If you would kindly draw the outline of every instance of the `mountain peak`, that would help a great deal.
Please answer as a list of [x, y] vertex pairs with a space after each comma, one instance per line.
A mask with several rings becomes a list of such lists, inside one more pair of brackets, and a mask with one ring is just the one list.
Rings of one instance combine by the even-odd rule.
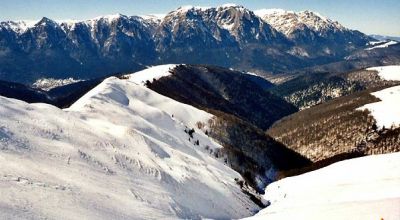
[[224, 4], [219, 7], [239, 7], [237, 6], [242, 7], [244, 6], [240, 6], [236, 4], [232, 3], [226, 3], [228, 4]]
[[297, 14], [302, 15], [314, 18], [318, 18], [324, 21], [325, 22], [333, 22], [332, 20], [324, 16], [323, 16], [317, 12], [315, 12], [308, 10], [304, 10], [306, 11], [302, 11]]
[[273, 26], [273, 27], [287, 36], [290, 37], [290, 35], [299, 30], [303, 30], [306, 28], [315, 32], [318, 34], [325, 32], [331, 31], [336, 32], [346, 30], [344, 27], [337, 22], [330, 19], [318, 13], [309, 10], [301, 11], [302, 12], [287, 11], [280, 9], [262, 9], [257, 11], [254, 13], [266, 22]]
[[96, 17], [92, 19], [89, 20], [105, 20], [110, 22], [111, 21], [117, 20], [122, 18], [126, 18], [129, 17], [120, 13], [118, 13], [114, 14], [108, 15]]
[[47, 26], [56, 27], [60, 25], [55, 21], [49, 18], [45, 17], [42, 18], [42, 19], [37, 22], [34, 26], [36, 27], [43, 26]]
[[216, 7], [219, 8], [243, 8], [244, 10], [244, 6], [236, 4], [230, 3], [226, 4], [224, 4], [220, 6]]
[[282, 9], [276, 8], [273, 8], [269, 9], [263, 9], [255, 10], [254, 13], [258, 16], [262, 18], [265, 16], [274, 14], [278, 15], [289, 14], [295, 14], [295, 12], [293, 11], [289, 11]]
[[38, 23], [38, 21], [30, 20], [25, 20], [21, 21], [9, 21], [1, 22], [0, 25], [19, 34], [20, 34], [24, 33], [27, 29], [32, 27], [35, 26], [36, 23]]
[[43, 24], [48, 23], [53, 24], [51, 23], [56, 23], [56, 22], [47, 17], [42, 17], [41, 21], [40, 19], [39, 22], [36, 24]]
[[210, 7], [197, 6], [187, 5], [186, 6], [182, 6], [177, 9], [174, 11], [172, 12], [185, 13], [189, 11], [204, 11], [208, 9], [210, 9]]

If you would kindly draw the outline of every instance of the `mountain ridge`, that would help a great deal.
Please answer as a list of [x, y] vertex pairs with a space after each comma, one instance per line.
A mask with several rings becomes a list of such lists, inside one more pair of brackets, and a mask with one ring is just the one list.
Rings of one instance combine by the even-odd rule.
[[[241, 6], [233, 5], [227, 5], [216, 7], [205, 8], [193, 7], [182, 7], [170, 12], [162, 18], [131, 16], [119, 14], [98, 17], [83, 21], [54, 21], [45, 17], [37, 22], [17, 22], [9, 21], [0, 23], [0, 79], [17, 82], [30, 83], [40, 78], [69, 78], [86, 79], [100, 77], [110, 73], [132, 72], [143, 69], [147, 66], [169, 63], [209, 64], [256, 72], [264, 74], [295, 69], [340, 60], [351, 52], [358, 48], [363, 48], [369, 39], [366, 35], [344, 29], [340, 32], [328, 31], [329, 35], [320, 36], [311, 42], [288, 38], [268, 23], [263, 20], [252, 11]], [[350, 38], [354, 39], [344, 47], [337, 47], [336, 40], [345, 41]]]

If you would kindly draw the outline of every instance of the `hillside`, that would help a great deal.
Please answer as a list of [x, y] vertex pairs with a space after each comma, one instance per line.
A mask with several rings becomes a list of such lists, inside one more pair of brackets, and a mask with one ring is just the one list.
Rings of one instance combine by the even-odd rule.
[[264, 130], [277, 120], [296, 111], [296, 108], [266, 90], [273, 85], [260, 77], [218, 67], [202, 65], [178, 65], [173, 68], [165, 69], [156, 67], [140, 72], [132, 74], [129, 79], [146, 77], [151, 80], [138, 80], [137, 83], [141, 83], [156, 92], [183, 103], [191, 105], [215, 115], [215, 119], [209, 122], [196, 125], [199, 129], [208, 125], [207, 134], [225, 147], [220, 152], [213, 152], [216, 156], [227, 155], [227, 163], [246, 178], [247, 182], [258, 190], [262, 189], [264, 185], [274, 180], [277, 171], [288, 170], [301, 167], [309, 164], [308, 160], [264, 134]]
[[[315, 162], [321, 160], [329, 158], [337, 155], [356, 152], [361, 155], [387, 153], [400, 151], [400, 129], [397, 127], [380, 129], [378, 125], [382, 128], [381, 123], [376, 117], [367, 110], [371, 105], [376, 106], [369, 103], [381, 103], [379, 99], [386, 100], [380, 96], [375, 96], [373, 92], [382, 90], [382, 88], [375, 88], [362, 91], [350, 95], [335, 99], [299, 112], [282, 119], [273, 125], [267, 132], [271, 136], [276, 140], [284, 144], [291, 149]], [[397, 110], [398, 97], [393, 95], [389, 98], [395, 107], [392, 116]], [[398, 92], [395, 86], [377, 93], [381, 93], [387, 94], [387, 90]], [[381, 106], [380, 111], [375, 113], [385, 115]]]
[[[241, 179], [240, 175], [225, 165], [223, 158], [217, 159], [210, 154], [209, 149], [216, 150], [222, 147], [204, 134], [202, 130], [196, 128], [196, 123], [209, 121], [213, 115], [170, 99], [132, 82], [110, 77], [81, 98], [69, 108], [64, 110], [45, 104], [29, 104], [17, 100], [0, 97], [0, 164], [0, 185], [8, 190], [1, 190], [1, 205], [0, 218], [33, 218], [70, 219], [83, 218], [90, 219], [145, 218], [236, 218], [248, 216], [258, 208], [242, 190], [236, 181]], [[194, 128], [193, 139], [185, 131], [188, 127]]]
[[369, 68], [340, 73], [324, 72], [310, 72], [299, 75], [274, 87], [270, 87], [270, 91], [280, 96], [300, 109], [310, 108], [309, 107], [323, 103], [332, 99], [351, 94], [355, 92], [367, 89], [378, 88], [384, 86], [391, 86], [400, 84], [399, 79], [385, 77], [380, 72], [381, 69], [397, 72], [399, 72], [397, 64], [392, 66], [386, 66]]
[[400, 191], [399, 187], [400, 181], [400, 173], [398, 172], [400, 165], [400, 153], [394, 153], [390, 154], [377, 155], [343, 161], [319, 170], [294, 177], [286, 178], [267, 186], [264, 198], [270, 205], [261, 211], [253, 217], [247, 218], [248, 220], [267, 219], [275, 220], [280, 219], [325, 219], [329, 220], [346, 219], [359, 219], [370, 220], [377, 219], [394, 220], [400, 218]]
[[205, 110], [212, 109], [234, 115], [257, 126], [262, 129], [268, 128], [272, 123], [281, 118], [297, 111], [296, 108], [279, 97], [272, 94], [266, 90], [274, 86], [269, 82], [259, 77], [218, 67], [203, 65], [181, 65], [173, 69], [171, 75], [146, 85], [151, 89], [159, 93], [172, 98], [181, 102], [189, 104]]
[[[254, 190], [260, 190], [275, 179], [277, 172], [302, 167], [310, 164], [308, 160], [275, 141], [254, 125], [231, 114], [216, 110], [207, 112], [159, 94], [145, 87], [170, 78], [188, 68], [195, 69], [207, 68], [203, 66], [165, 65], [153, 67], [133, 74], [107, 78], [98, 85], [91, 81], [83, 81], [42, 92], [47, 95], [57, 93], [71, 107], [63, 109], [41, 103], [31, 104], [11, 98], [0, 97], [0, 164], [1, 184], [10, 190], [2, 193], [2, 205], [0, 217], [37, 218], [131, 218], [138, 216], [145, 218], [238, 218], [248, 216], [259, 209], [260, 203]], [[248, 84], [261, 91], [272, 84], [258, 77], [216, 68], [225, 76], [224, 80], [241, 79], [241, 83]], [[236, 108], [240, 104], [232, 102], [231, 108]], [[24, 87], [23, 93], [32, 91]], [[136, 207], [133, 211], [126, 207]]]

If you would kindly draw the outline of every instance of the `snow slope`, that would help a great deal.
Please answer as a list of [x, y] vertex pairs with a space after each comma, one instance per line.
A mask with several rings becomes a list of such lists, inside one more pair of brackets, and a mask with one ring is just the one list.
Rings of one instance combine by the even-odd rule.
[[161, 65], [150, 67], [141, 71], [134, 73], [129, 76], [130, 81], [134, 82], [137, 84], [145, 85], [145, 84], [147, 80], [151, 82], [155, 79], [156, 80], [162, 77], [170, 75], [170, 70], [174, 69], [177, 65], [175, 64], [164, 64], [166, 65]]
[[372, 71], [377, 71], [379, 76], [383, 79], [386, 80], [396, 80], [400, 81], [400, 65], [391, 65], [387, 66], [381, 66], [368, 68], [365, 70]]
[[272, 204], [248, 220], [265, 219], [273, 220], [278, 219], [305, 219], [310, 220], [314, 219], [335, 220], [349, 219], [356, 220], [375, 220], [379, 219], [392, 220], [400, 220], [400, 153], [393, 153], [391, 154], [370, 156], [339, 162], [324, 168], [298, 176], [283, 179], [272, 184], [267, 187], [264, 199], [270, 201]]
[[[392, 41], [389, 41], [385, 43], [375, 46], [374, 46], [370, 48], [366, 48], [365, 50], [371, 50], [379, 48], [386, 48], [392, 45], [398, 44], [399, 42], [391, 40]], [[372, 42], [375, 43], [376, 45], [376, 42]], [[374, 45], [373, 43], [372, 45]]]
[[[241, 176], [210, 155], [205, 146], [216, 149], [221, 147], [196, 127], [192, 140], [184, 131], [186, 127], [193, 128], [198, 121], [206, 122], [213, 116], [205, 112], [160, 95], [136, 83], [134, 79], [123, 80], [115, 78], [109, 78], [89, 92], [68, 109], [64, 110], [45, 104], [29, 104], [17, 100], [0, 97], [0, 219], [43, 219], [139, 219], [182, 218], [198, 219], [203, 218], [237, 218], [250, 216], [257, 208], [241, 190], [233, 179]], [[199, 140], [200, 146], [194, 145], [194, 140]]]
[[381, 101], [373, 103], [367, 104], [357, 109], [359, 110], [368, 109], [377, 122], [377, 126], [380, 128], [385, 127], [385, 128], [398, 127], [400, 126], [400, 86], [396, 86], [388, 88], [371, 94], [380, 99]]
[[[394, 87], [388, 88], [371, 94], [380, 99], [381, 101], [373, 103], [367, 104], [357, 109], [362, 110], [368, 109], [377, 122], [377, 126], [380, 128], [386, 127], [384, 128], [399, 127], [400, 125], [400, 86], [396, 86]], [[380, 78], [384, 80], [400, 81], [400, 65], [393, 65], [389, 66], [381, 66], [368, 68], [365, 70], [372, 71], [377, 71]]]

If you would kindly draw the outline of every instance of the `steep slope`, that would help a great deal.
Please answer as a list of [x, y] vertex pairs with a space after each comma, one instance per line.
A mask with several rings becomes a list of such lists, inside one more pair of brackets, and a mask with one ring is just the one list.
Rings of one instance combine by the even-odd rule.
[[330, 219], [334, 220], [339, 219], [400, 219], [400, 213], [400, 174], [398, 171], [400, 167], [400, 153], [392, 153], [394, 154], [377, 155], [354, 159], [349, 160], [337, 163], [325, 168], [298, 176], [284, 179], [267, 186], [264, 199], [271, 204], [253, 217], [247, 219], [251, 220], [262, 219]]
[[[169, 69], [169, 73], [165, 73], [165, 66], [154, 67], [148, 70], [132, 74], [130, 78], [140, 78], [138, 82], [157, 92], [180, 102], [188, 104], [211, 113], [217, 117], [213, 120], [206, 124], [202, 123], [195, 125], [199, 128], [210, 126], [206, 131], [208, 135], [220, 143], [224, 148], [219, 151], [210, 151], [217, 157], [226, 156], [226, 162], [245, 177], [247, 182], [260, 191], [264, 185], [274, 180], [278, 171], [299, 168], [309, 164], [308, 160], [275, 141], [270, 137], [264, 134], [263, 129], [267, 128], [275, 121], [297, 110], [294, 107], [265, 90], [273, 85], [260, 77], [218, 67], [197, 65], [179, 65], [174, 68]], [[149, 80], [142, 79], [146, 73]], [[166, 76], [160, 78], [156, 76]]]
[[265, 90], [273, 86], [271, 83], [265, 80], [260, 77], [218, 67], [203, 65], [181, 65], [172, 70], [172, 74], [169, 76], [148, 84], [148, 87], [153, 90], [182, 102], [204, 109], [212, 109], [234, 115], [257, 126], [262, 129], [266, 129], [274, 122], [287, 115], [294, 113], [297, 109], [280, 98]]
[[[93, 219], [130, 219], [139, 217], [146, 219], [173, 218], [236, 218], [248, 216], [258, 208], [242, 191], [235, 180], [242, 177], [223, 163], [223, 159], [216, 159], [210, 155], [209, 149], [218, 150], [222, 147], [206, 136], [203, 131], [194, 127], [197, 122], [206, 122], [214, 116], [210, 114], [162, 96], [144, 87], [127, 80], [109, 78], [96, 87], [80, 99], [68, 109], [63, 110], [44, 104], [30, 104], [12, 99], [0, 97], [0, 183], [1, 187], [0, 218], [41, 218], [74, 219], [78, 218]], [[188, 127], [194, 128], [193, 139], [185, 131]]]

